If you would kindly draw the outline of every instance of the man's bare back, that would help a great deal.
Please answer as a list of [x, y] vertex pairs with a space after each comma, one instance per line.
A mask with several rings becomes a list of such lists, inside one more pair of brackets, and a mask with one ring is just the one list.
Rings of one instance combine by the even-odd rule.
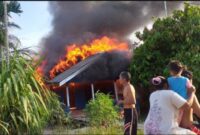
[[128, 108], [126, 109], [131, 108], [135, 108], [136, 101], [135, 94], [135, 90], [133, 86], [129, 83], [124, 87], [123, 93], [124, 101], [124, 108]]

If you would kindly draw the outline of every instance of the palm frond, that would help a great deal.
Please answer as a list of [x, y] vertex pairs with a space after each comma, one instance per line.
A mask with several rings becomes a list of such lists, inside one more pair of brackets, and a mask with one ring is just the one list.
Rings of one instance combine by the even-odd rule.
[[8, 6], [8, 14], [11, 12], [18, 14], [22, 13], [24, 11], [21, 10], [21, 6], [19, 2], [15, 1], [11, 1], [7, 6]]
[[[19, 14], [23, 12], [21, 9], [21, 6], [19, 2], [15, 1], [10, 1], [7, 5], [7, 13], [9, 17], [11, 17], [10, 14], [11, 12], [19, 15]], [[4, 8], [3, 1], [0, 1], [0, 19], [1, 23], [3, 20], [4, 12]]]
[[21, 44], [21, 40], [20, 42], [19, 38], [14, 35], [10, 35], [8, 36], [9, 40], [9, 46], [11, 49], [19, 47]]
[[15, 23], [13, 22], [8, 22], [8, 27], [12, 27], [16, 28], [21, 29], [21, 27]]

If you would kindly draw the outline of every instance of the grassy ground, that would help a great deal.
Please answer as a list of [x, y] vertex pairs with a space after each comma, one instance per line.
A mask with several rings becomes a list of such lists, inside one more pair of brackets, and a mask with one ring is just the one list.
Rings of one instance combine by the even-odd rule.
[[[76, 129], [69, 129], [65, 127], [56, 127], [53, 129], [49, 130], [49, 132], [44, 132], [44, 134], [57, 134], [55, 135], [72, 134], [99, 134], [103, 135], [112, 134], [117, 134], [122, 135], [123, 133], [123, 127], [119, 125], [118, 126], [106, 127], [108, 128], [102, 127], [87, 127]], [[138, 130], [138, 135], [143, 135], [143, 130], [139, 129]]]
[[[79, 130], [78, 134], [97, 134], [106, 135], [110, 134], [117, 135], [123, 135], [123, 128], [121, 127], [111, 127], [107, 128], [103, 127], [99, 127], [97, 128], [95, 127], [91, 128], [91, 127], [89, 128], [84, 131], [83, 130], [81, 131]], [[143, 135], [143, 131], [139, 129], [138, 130], [138, 135]]]
[[[123, 120], [121, 120], [113, 126], [105, 128], [106, 127], [89, 127], [87, 123], [82, 124], [84, 123], [83, 122], [72, 120], [70, 123], [70, 125], [64, 126], [58, 126], [53, 128], [45, 129], [44, 134], [53, 135], [53, 134], [60, 135], [65, 135], [70, 134], [68, 135], [75, 134], [81, 134], [79, 135], [86, 134], [98, 134], [103, 135], [112, 134], [123, 135]], [[143, 124], [145, 117], [146, 116], [140, 116], [138, 120], [138, 135], [143, 135]]]
[[120, 128], [122, 127], [111, 127], [107, 128], [103, 127], [85, 127], [83, 128], [71, 130], [63, 128], [59, 128], [54, 130], [53, 133], [54, 134], [64, 134], [62, 133], [67, 134], [99, 134], [103, 135], [112, 134], [123, 134], [123, 129]]

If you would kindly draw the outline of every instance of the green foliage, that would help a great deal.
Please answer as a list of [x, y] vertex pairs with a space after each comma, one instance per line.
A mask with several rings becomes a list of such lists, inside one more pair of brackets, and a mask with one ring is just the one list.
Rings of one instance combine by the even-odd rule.
[[96, 93], [95, 96], [95, 100], [91, 100], [87, 105], [85, 110], [87, 118], [89, 119], [89, 124], [92, 126], [106, 126], [106, 127], [110, 126], [115, 123], [118, 119], [119, 118], [117, 110], [117, 107], [113, 105], [113, 101], [110, 97], [109, 95], [106, 95], [102, 93]]
[[159, 18], [156, 19], [151, 30], [148, 30], [146, 27], [142, 33], [137, 32], [136, 35], [139, 39], [143, 41], [143, 44], [134, 51], [134, 55], [131, 63], [130, 70], [133, 77], [132, 82], [137, 86], [145, 88], [149, 88], [149, 81], [153, 76], [158, 75], [162, 75], [167, 76], [169, 75], [166, 67], [170, 60], [175, 59], [180, 60], [183, 64], [187, 65], [189, 70], [193, 71], [194, 75], [194, 82], [197, 88], [200, 89], [200, 72], [199, 68], [200, 64], [200, 39], [199, 41], [200, 35], [200, 6], [193, 6], [185, 3], [184, 11], [179, 10], [173, 11], [173, 15], [163, 19]]
[[29, 134], [40, 134], [42, 130], [47, 123], [47, 122], [51, 120], [56, 110], [60, 111], [60, 104], [58, 100], [57, 96], [48, 90], [42, 85], [39, 82], [35, 77], [35, 72], [31, 65], [31, 61], [28, 61], [17, 52], [10, 58], [10, 63], [8, 69], [5, 59], [2, 57], [0, 65], [1, 70], [0, 71], [0, 129], [0, 134], [23, 134], [21, 133]]
[[[71, 122], [72, 122], [71, 118], [67, 112], [67, 114], [65, 113], [63, 108], [61, 108], [60, 101], [57, 100], [57, 97], [55, 101], [55, 98], [54, 98], [51, 103], [51, 105], [50, 103], [52, 109], [51, 110], [51, 116], [48, 121], [48, 127], [52, 127], [65, 125], [70, 126]], [[61, 105], [65, 106], [64, 104]]]

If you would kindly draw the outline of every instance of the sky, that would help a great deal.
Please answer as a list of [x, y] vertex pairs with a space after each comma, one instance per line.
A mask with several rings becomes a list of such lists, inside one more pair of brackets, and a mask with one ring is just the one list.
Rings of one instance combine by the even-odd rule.
[[21, 48], [30, 47], [35, 50], [39, 50], [40, 46], [39, 43], [42, 37], [43, 37], [48, 34], [51, 30], [51, 23], [52, 17], [49, 12], [48, 9], [48, 2], [46, 1], [20, 1], [19, 3], [21, 4], [21, 8], [23, 11], [24, 12], [19, 15], [15, 14], [12, 14], [12, 18], [9, 18], [9, 21], [13, 21], [21, 27], [21, 29], [17, 29], [15, 28], [9, 29], [9, 34], [12, 34], [17, 36], [20, 40], [22, 44]]

